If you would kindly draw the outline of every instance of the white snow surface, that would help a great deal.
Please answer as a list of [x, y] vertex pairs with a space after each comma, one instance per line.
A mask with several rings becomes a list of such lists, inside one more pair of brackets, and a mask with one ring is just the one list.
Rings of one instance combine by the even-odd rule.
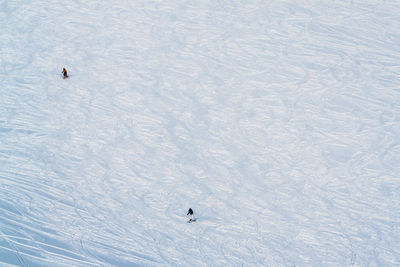
[[[0, 0], [0, 266], [400, 266], [400, 1], [394, 0], [338, 1], [297, 0], [275, 1], [262, 0], [138, 1], [114, 0], [33, 1]], [[193, 208], [197, 221], [188, 225], [186, 214], [189, 207]], [[71, 78], [62, 80], [61, 71], [65, 66]]]

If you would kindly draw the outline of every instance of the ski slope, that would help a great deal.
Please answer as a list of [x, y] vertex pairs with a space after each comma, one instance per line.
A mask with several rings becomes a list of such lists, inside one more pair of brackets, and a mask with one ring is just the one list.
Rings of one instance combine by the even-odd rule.
[[[93, 1], [0, 0], [0, 266], [400, 266], [400, 2], [395, 0], [337, 1], [205, 1]], [[198, 222], [187, 224], [186, 214], [189, 207], [193, 209]], [[65, 66], [71, 78], [63, 80], [60, 72]]]

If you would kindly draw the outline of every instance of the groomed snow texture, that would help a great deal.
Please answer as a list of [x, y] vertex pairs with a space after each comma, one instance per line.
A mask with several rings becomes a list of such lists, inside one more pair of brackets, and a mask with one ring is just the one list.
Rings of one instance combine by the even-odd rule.
[[[32, 1], [0, 0], [0, 266], [326, 266], [400, 266], [400, 2], [396, 0], [334, 1], [202, 0], [198, 1], [112, 0]], [[193, 208], [198, 222], [187, 224], [186, 214], [189, 207]], [[71, 78], [62, 80], [61, 71], [65, 66]]]

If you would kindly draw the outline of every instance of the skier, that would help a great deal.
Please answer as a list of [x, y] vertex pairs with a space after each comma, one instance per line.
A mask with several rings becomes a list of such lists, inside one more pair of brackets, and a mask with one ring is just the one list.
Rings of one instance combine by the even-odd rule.
[[193, 211], [190, 207], [187, 214], [187, 217], [189, 214], [190, 218], [188, 222], [189, 222], [189, 223], [197, 220], [194, 218]]
[[63, 67], [62, 74], [63, 72], [63, 77], [64, 79], [69, 77], [67, 73], [67, 70], [64, 68]]

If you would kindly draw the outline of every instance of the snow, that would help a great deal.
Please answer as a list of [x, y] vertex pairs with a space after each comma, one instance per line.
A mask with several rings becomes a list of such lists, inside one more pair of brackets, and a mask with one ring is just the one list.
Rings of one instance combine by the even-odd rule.
[[[400, 3], [394, 0], [342, 1], [92, 1], [0, 1], [0, 266], [395, 266], [400, 265], [400, 37]], [[188, 225], [186, 215], [189, 207], [193, 208], [197, 221]], [[64, 66], [71, 78], [63, 80], [61, 74]]]

